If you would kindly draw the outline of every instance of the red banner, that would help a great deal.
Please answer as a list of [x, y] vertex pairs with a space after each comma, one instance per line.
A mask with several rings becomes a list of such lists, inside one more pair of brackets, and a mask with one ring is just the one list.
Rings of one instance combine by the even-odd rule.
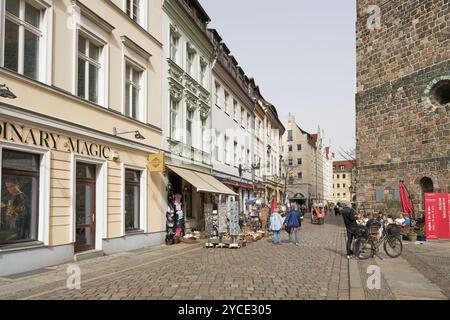
[[425, 194], [425, 209], [426, 230], [427, 240], [450, 239], [450, 194]]

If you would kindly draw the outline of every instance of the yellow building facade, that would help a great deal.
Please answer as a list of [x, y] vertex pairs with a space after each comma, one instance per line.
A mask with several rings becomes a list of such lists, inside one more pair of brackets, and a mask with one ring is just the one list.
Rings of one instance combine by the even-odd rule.
[[354, 161], [335, 161], [333, 164], [333, 197], [334, 203], [343, 202], [343, 201], [349, 203], [353, 201], [354, 194], [353, 175]]
[[0, 275], [23, 272], [80, 258], [86, 253], [107, 254], [162, 243], [165, 235], [165, 218], [161, 190], [165, 190], [163, 174], [149, 169], [148, 156], [160, 153], [162, 141], [162, 80], [161, 1], [151, 0], [142, 2], [114, 0], [104, 1], [0, 0], [0, 10], [0, 84], [6, 84], [16, 99], [0, 98], [0, 144], [2, 204], [0, 214]]

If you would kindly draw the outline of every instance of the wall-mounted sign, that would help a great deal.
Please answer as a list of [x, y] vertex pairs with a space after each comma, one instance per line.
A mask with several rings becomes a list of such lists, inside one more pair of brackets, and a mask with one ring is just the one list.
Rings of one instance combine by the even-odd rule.
[[425, 206], [426, 214], [425, 212], [426, 232], [427, 240], [431, 240], [450, 239], [450, 194], [425, 194]]
[[148, 160], [148, 168], [149, 172], [162, 172], [164, 171], [165, 163], [165, 159], [164, 154], [160, 153], [162, 154], [153, 154], [149, 155]]
[[37, 146], [59, 151], [71, 152], [83, 155], [107, 159], [111, 159], [112, 151], [110, 147], [72, 137], [68, 137], [48, 131], [30, 128], [17, 124], [6, 122], [0, 122], [0, 139], [11, 142]]

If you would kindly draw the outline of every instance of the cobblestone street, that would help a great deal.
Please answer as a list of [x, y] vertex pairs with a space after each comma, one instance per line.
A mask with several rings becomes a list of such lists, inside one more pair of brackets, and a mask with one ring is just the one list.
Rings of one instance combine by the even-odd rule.
[[[301, 233], [302, 241], [301, 247], [284, 243], [279, 246], [272, 245], [267, 237], [240, 250], [222, 249], [205, 249], [197, 245], [181, 245], [148, 249], [77, 262], [81, 269], [81, 290], [68, 290], [65, 285], [68, 277], [66, 270], [69, 264], [46, 270], [42, 273], [11, 279], [0, 279], [0, 299], [7, 299], [196, 299], [200, 300], [219, 299], [310, 299], [314, 300], [337, 299], [348, 300], [349, 295], [348, 262], [344, 254], [344, 234], [341, 220], [331, 217], [324, 226], [311, 225], [307, 220]], [[285, 232], [284, 241], [288, 240]]]

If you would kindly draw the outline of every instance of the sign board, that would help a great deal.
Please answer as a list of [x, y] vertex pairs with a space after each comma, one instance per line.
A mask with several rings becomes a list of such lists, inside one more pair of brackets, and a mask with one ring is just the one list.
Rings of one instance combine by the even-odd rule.
[[163, 153], [159, 154], [153, 154], [149, 155], [148, 160], [148, 168], [149, 172], [159, 172], [159, 173], [164, 171], [165, 164], [165, 160], [164, 155]]
[[426, 232], [427, 240], [431, 240], [450, 239], [450, 194], [425, 194], [425, 211]]

